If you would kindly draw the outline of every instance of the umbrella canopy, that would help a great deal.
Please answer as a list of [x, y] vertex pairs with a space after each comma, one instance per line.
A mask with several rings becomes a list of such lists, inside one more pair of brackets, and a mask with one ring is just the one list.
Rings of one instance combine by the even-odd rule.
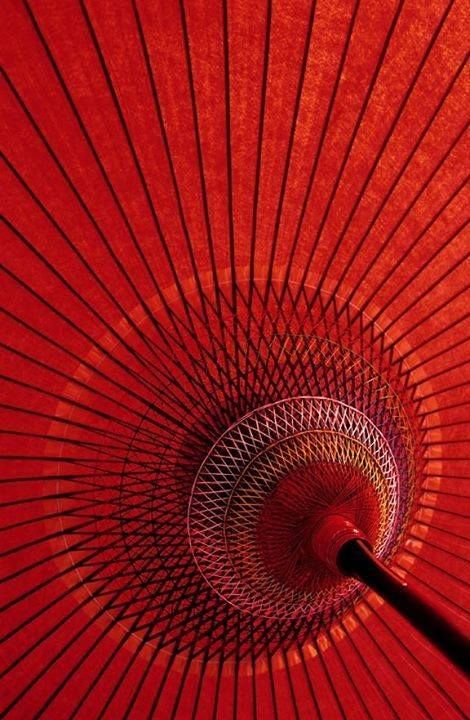
[[320, 544], [326, 510], [359, 527], [384, 563], [420, 588], [463, 632], [468, 628], [468, 430], [469, 364], [467, 178], [468, 6], [463, 0], [346, 0], [219, 0], [4, 0], [0, 8], [3, 221], [0, 256], [1, 392], [1, 716], [11, 718], [219, 718], [260, 719], [465, 718], [470, 714], [468, 688], [460, 672], [380, 597], [308, 549], [312, 531]]

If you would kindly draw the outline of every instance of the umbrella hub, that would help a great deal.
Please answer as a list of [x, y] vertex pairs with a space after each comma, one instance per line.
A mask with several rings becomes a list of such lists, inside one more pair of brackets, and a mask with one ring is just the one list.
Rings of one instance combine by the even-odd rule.
[[[317, 622], [344, 607], [361, 593], [363, 587], [356, 579], [342, 575], [335, 566], [335, 543], [341, 534], [367, 536], [378, 557], [387, 556], [398, 543], [407, 518], [410, 493], [401, 445], [395, 441], [392, 426], [386, 427], [386, 417], [382, 415], [380, 428], [364, 413], [352, 406], [328, 397], [305, 396], [291, 398], [259, 408], [240, 419], [219, 438], [201, 465], [192, 489], [188, 512], [188, 530], [192, 554], [201, 573], [212, 588], [230, 604], [253, 615], [274, 618], [307, 618]], [[313, 534], [317, 537], [315, 553], [311, 551]], [[335, 519], [337, 533], [330, 533]]]

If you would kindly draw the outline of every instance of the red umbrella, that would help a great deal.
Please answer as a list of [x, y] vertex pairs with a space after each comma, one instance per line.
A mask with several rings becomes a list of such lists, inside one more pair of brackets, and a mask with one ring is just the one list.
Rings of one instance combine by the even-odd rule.
[[1, 717], [28, 718], [464, 718], [470, 714], [468, 686], [455, 662], [468, 625], [467, 435], [468, 349], [467, 111], [466, 2], [291, 1], [4, 0], [1, 7], [3, 198], [0, 301], [1, 345]]

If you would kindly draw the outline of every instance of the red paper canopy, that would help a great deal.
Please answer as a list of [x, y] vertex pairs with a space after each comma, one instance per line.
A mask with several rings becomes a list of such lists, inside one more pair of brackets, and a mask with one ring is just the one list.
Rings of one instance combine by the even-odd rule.
[[4, 0], [0, 8], [3, 223], [0, 254], [1, 392], [1, 712], [12, 718], [344, 718], [463, 718], [469, 716], [468, 690], [459, 672], [375, 594], [304, 558], [303, 531], [328, 505], [365, 527], [382, 559], [425, 591], [464, 630], [468, 605], [468, 535], [465, 464], [468, 459], [468, 277], [466, 88], [465, 2], [214, 1]]

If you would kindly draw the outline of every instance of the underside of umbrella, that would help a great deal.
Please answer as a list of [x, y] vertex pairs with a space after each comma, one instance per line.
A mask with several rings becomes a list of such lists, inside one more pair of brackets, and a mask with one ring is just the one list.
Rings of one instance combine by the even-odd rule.
[[4, 0], [0, 6], [2, 234], [0, 252], [0, 534], [0, 716], [19, 720], [125, 718], [251, 720], [464, 718], [470, 715], [468, 686], [462, 673], [469, 609], [468, 446], [469, 331], [468, 134], [468, 5], [462, 0], [393, 0]]

